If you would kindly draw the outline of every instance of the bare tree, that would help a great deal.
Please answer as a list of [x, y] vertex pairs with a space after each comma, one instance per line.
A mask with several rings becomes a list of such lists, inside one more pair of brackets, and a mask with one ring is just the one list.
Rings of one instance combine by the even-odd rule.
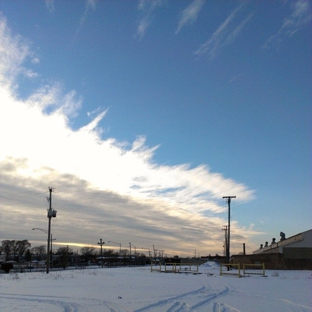
[[40, 260], [43, 260], [43, 255], [47, 254], [46, 253], [46, 246], [44, 245], [39, 245], [41, 246], [36, 246], [32, 248], [31, 249], [31, 253], [34, 255], [38, 256]]
[[120, 256], [125, 257], [129, 255], [129, 250], [127, 249], [122, 249], [120, 252]]
[[13, 260], [15, 260], [19, 261], [26, 251], [31, 245], [28, 241], [29, 240], [23, 240], [19, 241], [15, 240], [3, 240], [2, 243], [2, 248], [4, 248], [6, 255], [8, 261], [9, 255], [13, 253]]
[[59, 260], [60, 264], [63, 268], [64, 270], [68, 265], [69, 259], [69, 255], [72, 254], [73, 254], [73, 250], [71, 248], [67, 247], [61, 247], [57, 249], [56, 254], [59, 255]]
[[2, 245], [1, 247], [4, 252], [6, 255], [6, 261], [8, 261], [11, 250], [11, 244], [9, 240], [4, 240], [2, 241]]
[[17, 241], [16, 243], [18, 255], [19, 262], [20, 261], [22, 257], [25, 253], [31, 246], [31, 244], [27, 241], [29, 240], [24, 240], [20, 241]]
[[80, 249], [80, 253], [83, 257], [85, 261], [89, 261], [91, 259], [95, 257], [96, 253], [96, 251], [94, 247], [84, 247]]

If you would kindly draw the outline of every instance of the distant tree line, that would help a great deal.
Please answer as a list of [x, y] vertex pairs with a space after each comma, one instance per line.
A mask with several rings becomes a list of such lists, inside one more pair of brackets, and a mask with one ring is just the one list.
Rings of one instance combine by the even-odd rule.
[[[140, 253], [132, 254], [131, 260], [129, 250], [123, 249], [117, 252], [111, 249], [104, 249], [101, 256], [99, 249], [91, 246], [89, 247], [82, 247], [79, 251], [74, 253], [72, 249], [68, 247], [60, 247], [56, 250], [54, 252], [50, 251], [49, 259], [51, 260], [51, 267], [63, 267], [64, 269], [71, 264], [97, 264], [106, 262], [111, 263], [124, 263], [124, 265], [129, 264], [134, 258], [143, 260], [142, 259], [146, 258], [144, 254]], [[45, 245], [41, 245], [32, 247], [28, 240], [2, 240], [0, 248], [0, 263], [25, 263], [39, 261], [46, 261], [48, 257]]]
[[20, 259], [24, 256], [27, 251], [31, 246], [31, 244], [27, 241], [29, 240], [3, 240], [1, 244], [0, 250], [0, 254], [5, 254], [6, 258], [5, 261], [11, 260], [19, 262]]

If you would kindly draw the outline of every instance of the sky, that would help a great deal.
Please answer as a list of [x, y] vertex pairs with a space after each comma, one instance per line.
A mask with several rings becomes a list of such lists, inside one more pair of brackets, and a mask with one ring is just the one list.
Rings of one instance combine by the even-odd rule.
[[110, 1], [80, 0], [75, 1], [51, 0], [42, 1], [0, 0], [0, 169], [0, 239], [28, 239], [33, 246], [46, 243], [46, 234], [32, 228], [47, 230], [48, 188], [52, 187], [52, 208], [57, 211], [57, 217], [51, 220], [54, 248], [67, 245], [74, 249], [97, 244], [101, 237], [105, 243], [104, 248], [132, 247], [145, 252], [154, 248], [168, 255], [193, 255], [224, 254], [224, 228], [228, 223], [228, 205], [223, 196], [237, 196], [231, 202], [231, 253], [241, 253], [245, 242], [247, 253], [251, 253], [266, 241], [279, 240], [281, 230], [288, 237], [312, 228], [311, 184], [312, 48], [311, 34], [312, 14], [312, 1], [210, 1], [206, 0], [174, 1], [170, 0]]

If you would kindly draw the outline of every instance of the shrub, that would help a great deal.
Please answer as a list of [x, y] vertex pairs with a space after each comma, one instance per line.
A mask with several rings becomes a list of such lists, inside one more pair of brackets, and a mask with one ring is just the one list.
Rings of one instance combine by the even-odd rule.
[[9, 273], [10, 270], [13, 269], [13, 264], [11, 263], [3, 263], [1, 264], [1, 268], [4, 272], [5, 270], [5, 273]]

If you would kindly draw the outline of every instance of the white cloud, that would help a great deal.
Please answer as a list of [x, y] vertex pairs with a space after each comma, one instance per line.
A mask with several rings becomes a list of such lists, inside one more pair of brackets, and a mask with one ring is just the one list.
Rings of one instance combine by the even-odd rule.
[[90, 11], [90, 10], [95, 11], [96, 7], [96, 2], [97, 4], [98, 0], [86, 0], [85, 5], [85, 9], [81, 18], [80, 19], [78, 28], [75, 34], [74, 39], [77, 38], [78, 35], [82, 28], [85, 23], [87, 17]]
[[303, 27], [309, 23], [312, 19], [312, 15], [310, 7], [310, 2], [306, 0], [300, 0], [295, 2], [291, 0], [290, 4], [292, 9], [292, 13], [289, 17], [285, 18], [279, 31], [268, 39], [262, 47], [264, 49], [268, 49], [273, 46], [278, 46], [283, 40], [292, 36]]
[[226, 46], [230, 44], [235, 40], [242, 30], [246, 24], [251, 18], [253, 14], [250, 14], [242, 20], [241, 18], [237, 23], [237, 16], [239, 12], [241, 12], [242, 8], [244, 7], [245, 3], [240, 4], [226, 19], [217, 29], [206, 43], [202, 44], [199, 48], [194, 54], [200, 56], [207, 54], [211, 60], [213, 59], [221, 48]]
[[34, 54], [30, 51], [29, 46], [26, 41], [19, 36], [18, 35], [14, 36], [12, 35], [10, 30], [7, 26], [6, 20], [0, 12], [0, 53], [1, 57], [0, 64], [0, 83], [3, 85], [10, 86], [14, 80], [18, 75], [24, 75], [30, 78], [37, 75], [30, 69], [26, 69], [23, 65], [26, 59], [30, 58], [34, 58]]
[[45, 0], [46, 8], [47, 6], [48, 11], [52, 13], [53, 12], [55, 11], [54, 2], [54, 0]]
[[137, 36], [141, 39], [144, 37], [147, 30], [151, 22], [153, 17], [152, 14], [156, 8], [162, 6], [162, 5], [164, 1], [162, 0], [140, 0], [138, 8], [142, 15], [138, 23], [137, 32]]
[[[145, 136], [140, 136], [131, 144], [120, 143], [116, 138], [102, 139], [100, 126], [108, 110], [99, 110], [89, 123], [74, 131], [70, 126], [72, 117], [78, 113], [83, 100], [74, 91], [64, 92], [60, 84], [44, 85], [26, 99], [20, 99], [15, 96], [17, 74], [22, 74], [23, 63], [31, 54], [27, 45], [23, 44], [21, 38], [12, 36], [8, 30], [5, 19], [0, 17], [0, 142], [1, 146], [0, 153], [1, 220], [11, 220], [2, 225], [2, 234], [7, 238], [14, 236], [18, 227], [20, 235], [27, 235], [27, 229], [32, 227], [41, 220], [42, 202], [38, 199], [38, 192], [49, 186], [57, 187], [55, 206], [56, 210], [60, 210], [56, 225], [59, 237], [59, 242], [72, 241], [89, 244], [92, 236], [101, 234], [96, 223], [105, 221], [105, 229], [109, 230], [116, 240], [132, 237], [143, 245], [156, 240], [168, 248], [185, 251], [194, 243], [208, 247], [207, 237], [216, 237], [216, 251], [223, 236], [221, 228], [225, 221], [220, 214], [226, 212], [226, 206], [219, 200], [226, 194], [230, 193], [237, 196], [237, 201], [250, 201], [253, 197], [253, 192], [244, 185], [217, 173], [210, 172], [209, 168], [204, 165], [192, 168], [187, 164], [172, 166], [159, 165], [152, 159], [158, 147], [147, 147]], [[242, 231], [244, 238], [254, 234], [252, 230], [243, 228], [234, 223], [233, 232]], [[35, 197], [16, 196], [21, 193], [37, 194]], [[94, 229], [92, 233], [81, 232], [90, 228]], [[11, 219], [13, 211], [16, 216]]]
[[194, 0], [188, 7], [184, 9], [179, 20], [177, 29], [175, 33], [178, 34], [182, 27], [189, 23], [193, 23], [197, 18], [198, 14], [202, 7], [205, 1], [206, 0]]

